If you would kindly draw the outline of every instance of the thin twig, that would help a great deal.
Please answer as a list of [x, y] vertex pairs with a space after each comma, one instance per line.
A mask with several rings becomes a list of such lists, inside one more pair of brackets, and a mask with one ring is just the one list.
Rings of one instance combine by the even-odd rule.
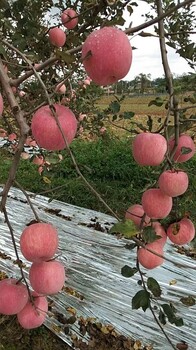
[[6, 209], [4, 206], [3, 211], [2, 209], [5, 219], [5, 221], [9, 229], [11, 235], [12, 241], [14, 248], [15, 254], [17, 259], [18, 265], [19, 266], [22, 278], [24, 281], [28, 291], [29, 297], [32, 303], [32, 298], [29, 286], [27, 282], [23, 271], [22, 264], [19, 257], [18, 253], [15, 239], [14, 234], [14, 232], [11, 224], [9, 220], [8, 214]]
[[[168, 341], [171, 346], [174, 350], [176, 350], [176, 349], [175, 345], [174, 345], [169, 337], [165, 331], [162, 325], [156, 315], [151, 304], [151, 300], [150, 303], [149, 308], [153, 316], [155, 321]], [[139, 272], [142, 283], [142, 285], [145, 291], [148, 292], [147, 287], [146, 289], [146, 284], [144, 280], [143, 274], [140, 268], [140, 265], [138, 260], [137, 258], [137, 262], [136, 264], [138, 271]]]
[[16, 181], [14, 181], [18, 188], [22, 191], [25, 196], [30, 207], [34, 215], [37, 222], [40, 222], [41, 221], [33, 205], [29, 195], [28, 194], [25, 189], [21, 186], [19, 182], [15, 180]]

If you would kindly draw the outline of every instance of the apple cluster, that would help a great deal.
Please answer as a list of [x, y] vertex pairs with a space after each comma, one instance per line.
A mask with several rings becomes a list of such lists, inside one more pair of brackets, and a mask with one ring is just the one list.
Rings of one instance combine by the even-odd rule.
[[[66, 34], [63, 29], [62, 29], [58, 27], [54, 27], [49, 30], [49, 40], [51, 44], [57, 47], [63, 47], [66, 41]], [[77, 26], [78, 22], [78, 16], [74, 9], [65, 9], [61, 15], [61, 18], [62, 24], [65, 28], [69, 29], [73, 29]]]
[[195, 146], [194, 142], [190, 136], [185, 134], [180, 134], [177, 147], [175, 144], [175, 139], [171, 138], [168, 142], [161, 134], [145, 132], [137, 135], [133, 142], [133, 156], [138, 165], [145, 166], [158, 166], [163, 162], [166, 156], [173, 159], [174, 166], [169, 170], [164, 170], [160, 175], [158, 181], [158, 187], [147, 189], [142, 196], [141, 204], [135, 204], [129, 207], [125, 215], [125, 218], [133, 221], [138, 228], [143, 228], [147, 226], [152, 226], [156, 235], [159, 236], [154, 242], [146, 244], [146, 248], [151, 249], [162, 257], [158, 256], [143, 248], [138, 248], [138, 260], [146, 269], [153, 269], [163, 263], [163, 248], [168, 236], [171, 242], [178, 245], [183, 245], [188, 243], [195, 237], [195, 228], [190, 218], [184, 217], [172, 223], [165, 229], [158, 220], [166, 218], [171, 212], [173, 205], [173, 198], [184, 194], [188, 187], [189, 181], [187, 173], [183, 170], [177, 168], [176, 164], [188, 161], [195, 154]]
[[32, 262], [29, 272], [29, 278], [30, 284], [33, 290], [29, 293], [27, 286], [16, 279], [10, 278], [0, 281], [0, 313], [7, 315], [17, 315], [18, 322], [23, 328], [28, 329], [39, 327], [44, 321], [47, 315], [48, 307], [47, 295], [52, 295], [58, 293], [62, 288], [66, 279], [64, 265], [53, 258], [58, 248], [58, 234], [56, 229], [50, 224], [41, 222], [32, 224], [24, 229], [20, 238], [20, 248], [23, 255], [28, 261]]

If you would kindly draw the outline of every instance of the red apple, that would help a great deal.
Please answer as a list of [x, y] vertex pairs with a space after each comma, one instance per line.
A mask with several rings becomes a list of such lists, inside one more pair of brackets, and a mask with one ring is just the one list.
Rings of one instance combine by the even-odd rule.
[[32, 293], [33, 301], [33, 305], [29, 300], [26, 304], [22, 310], [17, 314], [17, 318], [20, 325], [25, 329], [31, 329], [36, 328], [42, 325], [46, 318], [47, 313], [48, 309], [48, 303], [46, 297], [42, 296], [40, 296], [36, 293], [34, 292]]
[[0, 94], [0, 117], [2, 115], [4, 106], [3, 99], [1, 93]]
[[66, 36], [65, 32], [60, 28], [56, 27], [55, 28], [51, 28], [49, 31], [49, 39], [51, 44], [57, 47], [61, 47], [64, 46], [64, 45], [66, 41]]
[[168, 237], [170, 240], [172, 242], [178, 245], [181, 245], [186, 244], [192, 241], [195, 236], [195, 228], [191, 220], [187, 218], [184, 218], [179, 221], [174, 223], [173, 223], [168, 227], [167, 232]]
[[76, 27], [78, 23], [78, 19], [77, 14], [75, 11], [76, 10], [71, 9], [67, 9], [65, 10], [64, 10], [61, 16], [62, 24], [68, 29], [72, 29]]
[[35, 155], [35, 157], [33, 159], [33, 164], [35, 164], [39, 166], [44, 164], [45, 161], [43, 156], [41, 155]]
[[60, 94], [65, 94], [66, 90], [66, 88], [65, 84], [59, 83], [58, 85], [57, 83], [57, 87], [56, 85], [55, 91], [59, 93]]
[[20, 240], [20, 247], [21, 251], [25, 258], [29, 261], [44, 261], [48, 260], [52, 258], [56, 252], [58, 247], [58, 235], [57, 231], [53, 225], [45, 223], [36, 223], [26, 227], [23, 231]]
[[[32, 119], [31, 127], [33, 136], [39, 146], [44, 148], [48, 150], [63, 150], [66, 146], [63, 137], [49, 106], [48, 105], [42, 107], [36, 111]], [[54, 109], [55, 107], [57, 117], [63, 131], [68, 144], [70, 144], [74, 138], [76, 134], [77, 128], [77, 120], [75, 116], [71, 110], [67, 107], [58, 104], [54, 104]]]
[[32, 288], [38, 293], [47, 295], [54, 294], [58, 293], [62, 288], [64, 284], [66, 278], [65, 275], [65, 270], [63, 264], [57, 261], [53, 260], [54, 261], [42, 262], [34, 262], [31, 267], [29, 273], [29, 278]]
[[162, 173], [159, 178], [158, 183], [160, 190], [164, 193], [169, 196], [174, 197], [181, 195], [187, 190], [189, 182], [188, 176], [184, 171], [178, 170], [177, 171], [173, 170], [167, 170]]
[[[152, 269], [157, 267], [161, 265], [164, 261], [164, 259], [148, 251], [144, 248], [139, 248], [138, 251], [137, 256], [140, 264], [147, 269]], [[164, 254], [162, 245], [159, 244], [158, 241], [156, 242], [146, 244], [146, 248], [152, 249], [152, 250], [161, 255], [163, 255]]]
[[172, 197], [165, 195], [160, 189], [156, 189], [154, 188], [152, 189], [147, 190], [143, 193], [142, 200], [142, 205], [145, 212], [150, 218], [155, 219], [162, 219], [168, 216], [172, 208]]
[[[192, 158], [195, 153], [195, 146], [194, 142], [190, 136], [185, 134], [181, 134], [183, 135], [180, 135], [177, 147], [174, 155], [173, 160], [178, 163], [185, 162], [191, 158]], [[173, 137], [169, 142], [169, 146], [170, 154], [171, 154], [173, 149], [174, 149], [175, 140]], [[186, 149], [190, 149], [190, 152], [186, 154]], [[185, 154], [183, 149], [183, 148], [185, 149]]]
[[160, 134], [145, 132], [147, 133], [141, 133], [136, 136], [133, 142], [133, 148], [132, 150], [134, 159], [139, 165], [146, 166], [156, 166], [161, 164], [164, 159], [167, 149], [167, 142], [165, 138], [161, 135]]
[[89, 35], [85, 41], [82, 47], [82, 58], [84, 67], [86, 71], [89, 76], [96, 84], [101, 85], [105, 85], [112, 84], [125, 77], [129, 71], [132, 61], [132, 49], [129, 40], [127, 36], [124, 32], [119, 29], [115, 27], [103, 27], [103, 28], [96, 30]]
[[[127, 209], [125, 216], [126, 219], [130, 219], [131, 220], [139, 227], [140, 227], [141, 221], [144, 214], [144, 210], [142, 206], [143, 205], [135, 204], [131, 206]], [[143, 224], [145, 227], [150, 221], [150, 219], [146, 214], [145, 217]]]
[[11, 315], [17, 314], [19, 312], [23, 309], [28, 300], [28, 291], [26, 286], [20, 282], [18, 283], [17, 279], [9, 278], [0, 281], [0, 314]]

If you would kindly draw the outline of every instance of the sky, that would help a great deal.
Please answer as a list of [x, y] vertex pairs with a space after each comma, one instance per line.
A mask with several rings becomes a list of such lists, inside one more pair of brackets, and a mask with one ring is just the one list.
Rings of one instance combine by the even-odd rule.
[[[164, 72], [162, 66], [161, 55], [159, 47], [159, 39], [154, 37], [146, 37], [134, 36], [130, 38], [131, 45], [138, 49], [133, 51], [133, 59], [131, 68], [127, 76], [122, 80], [133, 80], [138, 74], [142, 73], [147, 74], [151, 73], [151, 78], [154, 79], [158, 77], [163, 77]], [[175, 51], [175, 50], [167, 46], [168, 53], [168, 57], [170, 68], [173, 74], [181, 75], [181, 74], [190, 72], [194, 72], [183, 58], [180, 57]], [[134, 12], [130, 17], [129, 12], [125, 14], [127, 20], [126, 26], [127, 28], [132, 21], [132, 28], [144, 22], [144, 17], [140, 16], [145, 13], [149, 11], [149, 5], [142, 1], [138, 1], [139, 6], [134, 8]], [[153, 26], [144, 29], [145, 32], [149, 32], [153, 33]], [[196, 41], [196, 35], [195, 38]]]

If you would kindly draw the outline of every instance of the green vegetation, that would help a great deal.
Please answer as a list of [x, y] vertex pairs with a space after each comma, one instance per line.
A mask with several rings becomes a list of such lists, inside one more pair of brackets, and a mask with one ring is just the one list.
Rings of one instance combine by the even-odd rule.
[[[137, 165], [132, 156], [131, 149], [131, 140], [106, 137], [91, 142], [78, 139], [73, 142], [71, 147], [77, 162], [83, 174], [109, 205], [120, 217], [123, 217], [125, 212], [129, 205], [140, 202], [142, 194], [145, 188], [154, 186], [161, 169], [157, 167], [152, 168], [148, 167], [141, 167]], [[79, 178], [69, 157], [64, 150], [62, 162], [52, 164], [54, 157], [49, 155], [47, 159], [52, 163], [48, 171], [46, 168], [40, 177], [37, 166], [27, 160], [21, 160], [16, 179], [25, 189], [37, 193], [43, 193], [52, 199], [56, 199], [79, 206], [109, 213], [106, 209], [88, 189], [81, 178]], [[189, 172], [190, 184], [188, 191], [182, 196], [179, 202], [179, 209], [181, 214], [189, 213], [194, 221], [196, 206], [195, 196], [196, 180], [195, 173], [196, 157], [179, 166]], [[11, 158], [6, 151], [0, 157], [0, 165], [1, 169], [0, 178], [0, 183], [5, 183], [11, 163]], [[57, 192], [55, 188], [60, 186]]]

